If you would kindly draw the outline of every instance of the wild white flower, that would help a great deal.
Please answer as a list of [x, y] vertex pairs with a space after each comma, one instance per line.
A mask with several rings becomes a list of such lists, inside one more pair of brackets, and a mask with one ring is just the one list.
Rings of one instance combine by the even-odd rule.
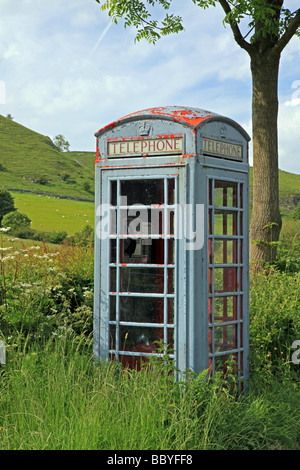
[[0, 247], [0, 251], [7, 251], [12, 249], [12, 247]]
[[0, 258], [0, 261], [4, 262], [5, 261], [14, 259], [15, 257], [11, 255], [8, 255], [2, 258]]
[[8, 232], [11, 228], [12, 227], [7, 227], [5, 228], [0, 228], [0, 231], [3, 232]]

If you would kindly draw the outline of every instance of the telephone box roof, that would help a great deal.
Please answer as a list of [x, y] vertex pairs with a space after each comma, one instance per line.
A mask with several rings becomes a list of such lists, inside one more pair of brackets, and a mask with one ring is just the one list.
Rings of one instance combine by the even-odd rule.
[[95, 133], [96, 138], [97, 137], [109, 130], [130, 121], [137, 120], [154, 119], [158, 119], [172, 121], [194, 129], [207, 121], [219, 120], [223, 122], [226, 122], [239, 130], [247, 140], [251, 140], [249, 136], [243, 128], [233, 120], [219, 114], [209, 111], [197, 108], [178, 106], [167, 106], [165, 107], [156, 107], [150, 108], [129, 114], [105, 126]]

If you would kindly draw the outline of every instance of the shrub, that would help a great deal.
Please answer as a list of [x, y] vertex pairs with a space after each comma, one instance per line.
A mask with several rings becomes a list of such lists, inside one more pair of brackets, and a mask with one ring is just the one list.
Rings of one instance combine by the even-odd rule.
[[13, 231], [14, 236], [21, 239], [29, 239], [34, 240], [35, 238], [36, 232], [35, 230], [28, 227], [23, 227], [25, 228], [20, 228]]
[[2, 220], [2, 226], [5, 227], [10, 227], [12, 231], [19, 229], [27, 228], [30, 226], [31, 222], [30, 218], [25, 214], [21, 213], [20, 212], [16, 210], [5, 215]]
[[298, 220], [300, 220], [300, 203], [298, 203], [298, 204], [294, 210], [293, 209], [292, 215], [293, 219]]
[[35, 183], [43, 185], [47, 185], [49, 182], [48, 178], [46, 176], [42, 175], [40, 177], [39, 175], [35, 181]]
[[251, 359], [252, 369], [270, 373], [285, 364], [290, 363], [291, 347], [293, 341], [300, 338], [300, 300], [299, 296], [300, 286], [300, 273], [288, 274], [290, 273], [282, 273], [271, 267], [268, 275], [262, 273], [251, 277], [250, 292], [250, 341]]

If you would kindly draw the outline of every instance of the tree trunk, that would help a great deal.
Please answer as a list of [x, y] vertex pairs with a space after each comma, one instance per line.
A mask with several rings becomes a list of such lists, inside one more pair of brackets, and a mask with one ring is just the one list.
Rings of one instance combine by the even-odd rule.
[[252, 84], [253, 88], [252, 107], [253, 151], [253, 205], [250, 229], [250, 260], [254, 268], [259, 268], [268, 263], [272, 263], [276, 256], [276, 243], [279, 239], [282, 222], [279, 207], [278, 155], [278, 135], [277, 128], [278, 106], [278, 79], [280, 54], [271, 53], [272, 49], [268, 49], [263, 54], [256, 50], [251, 53]]

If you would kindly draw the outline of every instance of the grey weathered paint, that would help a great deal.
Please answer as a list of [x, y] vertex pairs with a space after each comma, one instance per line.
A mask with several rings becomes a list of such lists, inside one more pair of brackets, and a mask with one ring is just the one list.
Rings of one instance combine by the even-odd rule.
[[[205, 204], [205, 242], [202, 249], [195, 251], [185, 251], [185, 240], [178, 240], [177, 303], [178, 314], [176, 326], [177, 330], [176, 359], [178, 368], [183, 371], [189, 368], [197, 372], [209, 368], [208, 309], [208, 179], [226, 180], [243, 184], [243, 274], [243, 377], [248, 380], [249, 372], [248, 358], [249, 352], [249, 295], [248, 291], [249, 279], [248, 229], [249, 216], [248, 203], [249, 181], [248, 148], [249, 136], [237, 123], [227, 117], [194, 108], [167, 107], [151, 109], [134, 113], [106, 126], [96, 133], [97, 141], [96, 182], [96, 208], [105, 201], [107, 191], [106, 187], [109, 177], [119, 174], [123, 177], [165, 175], [179, 174], [179, 198], [181, 204]], [[107, 154], [107, 139], [140, 137], [140, 125], [144, 129], [150, 126], [149, 136], [153, 137], [180, 134], [184, 136], [184, 155], [110, 158]], [[108, 273], [108, 251], [104, 241], [96, 237], [95, 244], [95, 293], [94, 316], [94, 352], [96, 357], [106, 360], [108, 356], [108, 286], [106, 277]], [[228, 158], [203, 154], [202, 139], [204, 137], [243, 146], [243, 157], [241, 161]], [[96, 214], [95, 227], [100, 220]]]

